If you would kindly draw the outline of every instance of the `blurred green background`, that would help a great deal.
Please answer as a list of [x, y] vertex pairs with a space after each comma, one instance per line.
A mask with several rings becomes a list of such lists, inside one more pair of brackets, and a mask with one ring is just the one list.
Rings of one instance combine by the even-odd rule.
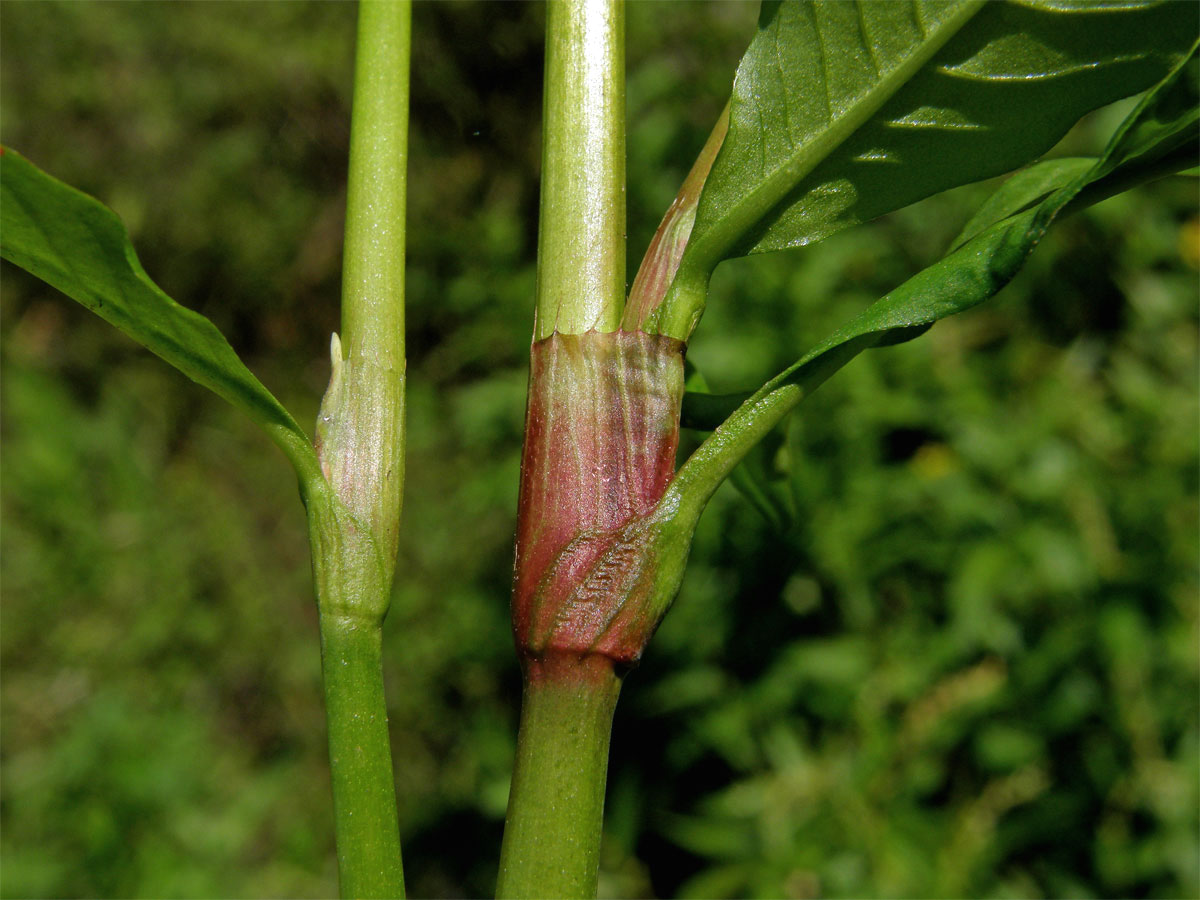
[[[605, 897], [1184, 896], [1198, 895], [1197, 258], [1196, 182], [1178, 178], [1110, 201], [1056, 230], [1003, 295], [913, 343], [864, 355], [810, 400], [755, 460], [777, 494], [760, 511], [727, 484], [704, 515], [680, 599], [626, 687], [615, 725], [601, 888]], [[3, 269], [2, 812], [2, 896], [327, 897], [336, 891], [317, 633], [301, 507], [284, 459], [246, 420], [50, 289], [8, 266]], [[506, 614], [535, 268], [542, 9], [537, 4], [443, 3], [415, 7], [409, 282], [409, 471], [398, 581], [384, 641], [406, 867], [413, 896], [486, 896], [493, 886], [520, 694]], [[307, 425], [328, 379], [328, 333], [336, 328], [355, 6], [341, 3], [42, 3], [5, 3], [0, 30], [0, 130], [6, 143], [115, 208], [130, 227], [147, 271], [175, 298], [213, 318], [264, 381]], [[690, 355], [717, 391], [754, 387], [866, 303], [936, 257], [989, 187], [964, 188], [803, 251], [727, 265]], [[757, 14], [754, 4], [634, 4], [628, 10], [630, 273], [722, 105]], [[1095, 151], [1122, 111], [1095, 114], [1068, 138], [1064, 151]]]

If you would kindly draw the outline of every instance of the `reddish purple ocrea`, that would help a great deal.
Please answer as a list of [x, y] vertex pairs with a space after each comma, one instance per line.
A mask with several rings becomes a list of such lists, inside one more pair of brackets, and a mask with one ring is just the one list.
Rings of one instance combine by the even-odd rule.
[[683, 343], [660, 335], [620, 331], [612, 333], [556, 334], [533, 345], [521, 482], [512, 623], [518, 647], [525, 658], [539, 658], [556, 651], [578, 654], [601, 653], [621, 662], [635, 662], [651, 630], [614, 625], [633, 588], [644, 582], [638, 543], [630, 539], [630, 527], [652, 511], [673, 476], [683, 387]]

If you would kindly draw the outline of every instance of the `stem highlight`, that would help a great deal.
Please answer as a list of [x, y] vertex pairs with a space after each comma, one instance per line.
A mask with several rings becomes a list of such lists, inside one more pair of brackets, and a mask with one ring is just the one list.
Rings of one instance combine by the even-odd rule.
[[625, 137], [624, 8], [622, 0], [550, 0], [547, 11], [544, 112], [535, 341], [556, 332], [576, 334], [591, 330], [615, 331], [619, 326], [625, 293]]

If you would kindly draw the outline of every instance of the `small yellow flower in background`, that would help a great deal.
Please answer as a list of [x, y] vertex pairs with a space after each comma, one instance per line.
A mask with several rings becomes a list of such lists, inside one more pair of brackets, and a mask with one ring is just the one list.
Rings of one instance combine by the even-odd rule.
[[1200, 218], [1194, 218], [1181, 225], [1179, 232], [1178, 245], [1181, 258], [1187, 264], [1194, 268], [1200, 268]]

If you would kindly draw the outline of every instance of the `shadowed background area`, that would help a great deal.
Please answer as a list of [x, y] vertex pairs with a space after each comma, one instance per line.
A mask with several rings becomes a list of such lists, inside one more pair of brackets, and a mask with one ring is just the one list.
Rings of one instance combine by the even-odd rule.
[[[820, 390], [753, 460], [771, 490], [754, 504], [727, 484], [703, 517], [681, 597], [626, 686], [615, 723], [601, 896], [1196, 896], [1198, 553], [1197, 268], [1196, 181], [1176, 179], [1109, 201], [1053, 231], [1018, 280], [993, 301], [910, 344], [866, 354]], [[0, 894], [4, 896], [321, 897], [337, 893], [318, 646], [302, 511], [284, 459], [247, 421], [71, 302], [6, 264], [3, 270], [3, 529]], [[406, 863], [412, 896], [487, 896], [494, 881], [520, 695], [507, 612], [534, 281], [543, 9], [534, 4], [446, 3], [415, 6], [409, 246], [409, 473], [395, 597], [385, 633], [386, 673]], [[328, 378], [328, 334], [336, 329], [355, 7], [336, 3], [44, 3], [6, 4], [0, 30], [0, 131], [6, 144], [113, 207], [129, 227], [146, 269], [172, 297], [212, 318], [265, 383], [308, 426]], [[732, 263], [721, 269], [690, 356], [718, 392], [753, 387], [943, 250], [989, 187], [965, 187], [803, 251]], [[753, 4], [631, 4], [628, 11], [629, 220], [631, 271], [722, 106], [757, 13]], [[1123, 110], [1101, 110], [1070, 135], [1062, 152], [1096, 152]]]

